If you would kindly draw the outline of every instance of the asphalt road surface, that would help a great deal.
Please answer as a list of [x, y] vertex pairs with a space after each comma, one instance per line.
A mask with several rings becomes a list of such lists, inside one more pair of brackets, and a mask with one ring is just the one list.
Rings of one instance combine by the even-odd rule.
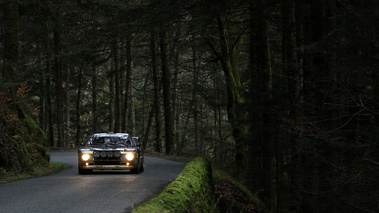
[[65, 163], [73, 166], [68, 169], [51, 175], [29, 179], [8, 183], [0, 184], [0, 213], [10, 213], [15, 212], [26, 213], [39, 212], [68, 212], [72, 213], [91, 212], [110, 212], [114, 213], [123, 212], [130, 212], [133, 204], [138, 204], [147, 200], [157, 195], [170, 182], [176, 179], [179, 173], [183, 170], [185, 163], [176, 162], [153, 157], [145, 156], [145, 171], [139, 174], [131, 174], [129, 170], [123, 171], [94, 171], [94, 173], [89, 175], [79, 175], [77, 171], [77, 152], [53, 152], [51, 155], [51, 161]]

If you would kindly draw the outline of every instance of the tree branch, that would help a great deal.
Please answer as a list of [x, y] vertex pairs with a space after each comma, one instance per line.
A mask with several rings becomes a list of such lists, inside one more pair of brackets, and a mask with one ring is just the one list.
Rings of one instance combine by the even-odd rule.
[[362, 159], [365, 161], [367, 161], [377, 166], [379, 166], [379, 162], [377, 162], [373, 160], [366, 158]]
[[217, 59], [221, 61], [222, 58], [219, 52], [217, 52], [217, 51], [212, 43], [209, 38], [202, 35], [200, 36], [205, 40], [208, 45], [212, 50], [212, 52], [216, 55]]

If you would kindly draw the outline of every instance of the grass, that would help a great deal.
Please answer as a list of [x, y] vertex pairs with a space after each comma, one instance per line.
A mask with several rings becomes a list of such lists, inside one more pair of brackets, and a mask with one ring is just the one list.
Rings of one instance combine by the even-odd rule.
[[25, 172], [13, 171], [11, 172], [3, 170], [0, 169], [0, 183], [5, 183], [20, 180], [36, 177], [48, 175], [54, 173], [55, 173], [69, 167], [68, 165], [62, 163], [50, 162], [48, 167], [39, 167], [35, 168], [33, 172]]

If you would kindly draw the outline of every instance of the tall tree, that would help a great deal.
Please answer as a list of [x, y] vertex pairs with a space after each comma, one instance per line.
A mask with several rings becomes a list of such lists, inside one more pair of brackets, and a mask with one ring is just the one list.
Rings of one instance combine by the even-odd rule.
[[92, 66], [92, 78], [91, 82], [92, 86], [92, 111], [93, 115], [92, 130], [94, 133], [98, 132], [98, 104], [97, 106], [98, 97], [97, 92], [98, 94], [98, 82], [96, 66], [93, 63]]
[[63, 88], [62, 86], [63, 82], [62, 65], [61, 60], [62, 62], [61, 51], [62, 51], [61, 44], [61, 33], [59, 28], [60, 24], [58, 18], [55, 19], [54, 33], [53, 31], [54, 41], [54, 66], [55, 76], [56, 98], [56, 116], [57, 138], [57, 146], [59, 147], [63, 147], [63, 112], [64, 108], [63, 97]]
[[271, 62], [268, 19], [269, 11], [265, 6], [268, 4], [266, 0], [257, 0], [256, 33], [255, 31], [256, 37], [256, 68], [258, 83], [258, 92], [259, 102], [263, 108], [261, 117], [262, 121], [261, 136], [261, 143], [263, 146], [262, 172], [261, 183], [264, 189], [261, 193], [261, 198], [270, 210], [272, 208], [273, 188], [273, 157], [274, 137], [275, 127], [273, 124], [273, 119], [270, 111], [272, 99], [272, 77]]
[[174, 142], [173, 123], [174, 125], [172, 112], [171, 81], [171, 75], [169, 67], [169, 63], [167, 53], [167, 33], [162, 30], [159, 33], [159, 38], [161, 54], [162, 77], [163, 92], [164, 112], [165, 122], [166, 154], [168, 155], [173, 154]]
[[84, 61], [83, 61], [79, 70], [78, 77], [78, 87], [77, 91], [76, 108], [76, 136], [75, 145], [78, 146], [80, 145], [81, 137], [82, 126], [81, 117], [80, 104], [81, 106], [82, 83], [82, 79], [83, 71]]
[[128, 99], [129, 99], [126, 106], [128, 110], [127, 116], [128, 118], [128, 132], [130, 132], [130, 134], [135, 135], [135, 127], [136, 129], [135, 120], [135, 97], [133, 88], [134, 82], [134, 69], [133, 65], [132, 48], [132, 39], [131, 35], [128, 35], [127, 38], [127, 79], [127, 86], [126, 84], [127, 89], [126, 90], [128, 94], [127, 95]]
[[122, 119], [123, 117], [122, 124], [122, 132], [124, 132], [127, 130], [128, 118], [128, 109], [130, 97], [129, 95], [130, 83], [130, 75], [132, 67], [131, 39], [129, 39], [129, 36], [127, 36], [126, 41], [126, 67], [125, 72], [126, 70], [125, 77], [125, 92], [123, 112]]
[[109, 83], [109, 119], [109, 131], [112, 132], [114, 131], [114, 111], [115, 113], [114, 104], [114, 100], [115, 78], [114, 66], [112, 62], [112, 67], [110, 72], [109, 75], [110, 78]]
[[244, 98], [242, 94], [242, 86], [240, 78], [239, 65], [239, 56], [242, 43], [243, 43], [242, 34], [238, 32], [234, 25], [236, 21], [236, 14], [232, 15], [228, 13], [234, 13], [227, 8], [223, 8], [224, 10], [217, 11], [217, 15], [215, 18], [217, 23], [219, 42], [219, 51], [212, 42], [209, 36], [204, 36], [205, 40], [212, 50], [217, 59], [220, 63], [225, 77], [227, 98], [227, 109], [228, 119], [232, 127], [232, 134], [235, 140], [235, 167], [234, 165], [235, 174], [239, 174], [246, 169], [246, 158], [247, 144], [244, 140], [244, 136], [247, 132], [247, 129], [243, 122], [246, 118], [246, 114], [244, 110], [237, 109], [244, 103]]
[[121, 132], [121, 81], [121, 76], [119, 62], [119, 48], [118, 39], [115, 39], [112, 43], [112, 48], [114, 69], [114, 73], [115, 79], [114, 77], [115, 85], [115, 94], [114, 107], [115, 105], [114, 112], [115, 121], [114, 128], [114, 132]]
[[150, 46], [152, 69], [153, 76], [154, 92], [154, 102], [153, 106], [155, 113], [155, 144], [155, 151], [157, 152], [161, 152], [162, 145], [161, 130], [162, 129], [161, 124], [160, 94], [159, 90], [160, 90], [158, 73], [157, 50], [157, 34], [154, 28], [151, 32], [150, 37]]

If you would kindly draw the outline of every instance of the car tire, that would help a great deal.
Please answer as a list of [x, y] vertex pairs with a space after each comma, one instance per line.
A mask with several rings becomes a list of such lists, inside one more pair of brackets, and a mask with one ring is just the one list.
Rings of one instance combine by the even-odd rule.
[[144, 170], [144, 164], [143, 162], [140, 168], [140, 172], [143, 172]]
[[132, 172], [130, 173], [137, 174], [139, 173], [139, 168], [135, 168], [130, 170]]

